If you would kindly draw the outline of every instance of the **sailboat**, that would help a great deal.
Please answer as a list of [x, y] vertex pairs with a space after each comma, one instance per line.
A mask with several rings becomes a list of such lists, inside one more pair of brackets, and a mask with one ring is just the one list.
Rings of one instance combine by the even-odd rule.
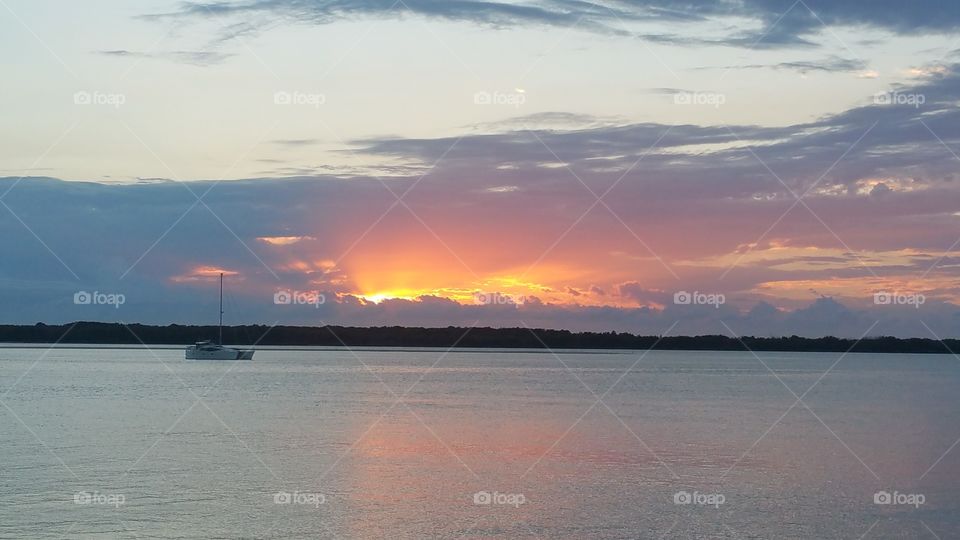
[[220, 273], [220, 300], [218, 341], [215, 343], [210, 340], [201, 341], [189, 346], [185, 350], [185, 358], [188, 360], [251, 360], [255, 351], [248, 349], [240, 349], [223, 346], [222, 330], [223, 314], [223, 273]]

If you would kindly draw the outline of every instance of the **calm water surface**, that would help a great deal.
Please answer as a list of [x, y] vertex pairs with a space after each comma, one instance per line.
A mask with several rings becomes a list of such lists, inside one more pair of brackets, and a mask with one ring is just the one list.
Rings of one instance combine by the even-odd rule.
[[0, 348], [0, 538], [557, 538], [586, 539], [691, 538], [960, 538], [960, 449], [950, 451], [960, 437], [960, 361], [951, 356], [759, 353], [663, 352], [614, 354], [481, 351], [259, 351], [254, 362], [185, 362], [181, 350], [57, 350]]

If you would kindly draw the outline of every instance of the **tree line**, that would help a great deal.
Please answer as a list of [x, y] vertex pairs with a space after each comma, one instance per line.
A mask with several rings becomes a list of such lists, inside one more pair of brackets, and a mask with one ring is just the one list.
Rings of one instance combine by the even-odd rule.
[[[574, 332], [566, 330], [520, 328], [460, 327], [427, 328], [419, 327], [269, 326], [259, 325], [223, 327], [224, 344], [271, 346], [427, 347], [559, 349], [589, 349], [755, 351], [855, 352], [898, 353], [949, 353], [960, 350], [960, 340], [948, 339], [943, 341], [923, 338], [868, 337], [860, 340], [832, 337], [809, 338], [796, 336], [782, 337], [733, 337], [721, 335], [679, 336], [661, 336], [639, 335], [622, 332]], [[43, 343], [136, 345], [144, 344], [184, 345], [207, 339], [216, 339], [219, 330], [214, 326], [166, 325], [168, 326], [91, 322], [78, 322], [62, 325], [0, 325], [0, 343]]]

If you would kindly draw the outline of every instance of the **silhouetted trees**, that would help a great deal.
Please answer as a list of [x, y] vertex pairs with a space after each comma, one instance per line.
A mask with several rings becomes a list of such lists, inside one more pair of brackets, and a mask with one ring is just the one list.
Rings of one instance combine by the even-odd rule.
[[[359, 327], [325, 326], [320, 327], [247, 325], [223, 327], [224, 343], [238, 345], [287, 346], [345, 346], [420, 347], [594, 349], [674, 350], [755, 351], [784, 351], [835, 352], [840, 351], [896, 353], [948, 353], [960, 350], [960, 340], [950, 339], [942, 341], [920, 338], [870, 337], [859, 341], [834, 337], [806, 338], [797, 336], [783, 337], [745, 337], [741, 339], [720, 335], [686, 336], [645, 336], [614, 332], [574, 332], [563, 330], [517, 328], [485, 328]], [[188, 344], [205, 339], [214, 339], [217, 334], [217, 326], [152, 325], [87, 322], [79, 322], [65, 325], [0, 325], [0, 342], [15, 343], [112, 344]]]

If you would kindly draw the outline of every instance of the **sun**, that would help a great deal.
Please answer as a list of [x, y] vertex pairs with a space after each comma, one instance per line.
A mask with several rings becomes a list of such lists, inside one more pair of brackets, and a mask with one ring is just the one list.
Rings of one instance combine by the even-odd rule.
[[357, 296], [365, 301], [377, 304], [389, 299], [397, 299], [414, 300], [426, 293], [423, 291], [416, 291], [405, 289], [399, 290], [384, 291], [367, 294], [358, 294]]

